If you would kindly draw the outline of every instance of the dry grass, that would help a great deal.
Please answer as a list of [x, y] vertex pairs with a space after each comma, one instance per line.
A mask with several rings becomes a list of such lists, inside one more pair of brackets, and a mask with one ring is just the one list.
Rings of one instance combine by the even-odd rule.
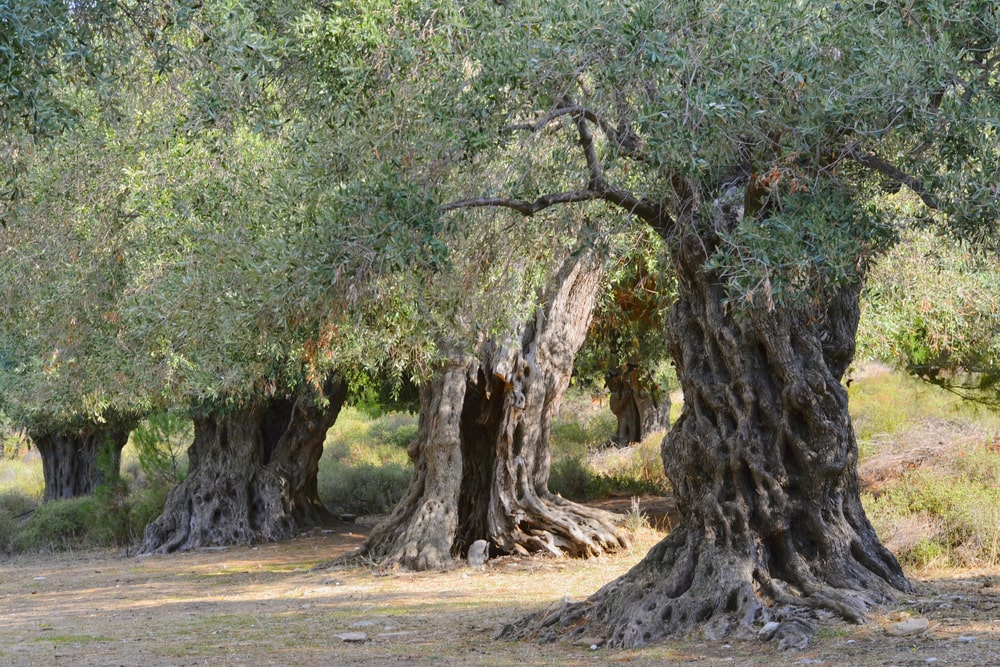
[[[779, 653], [772, 642], [708, 642], [698, 637], [662, 642], [635, 650], [592, 649], [588, 646], [494, 641], [491, 637], [499, 627], [523, 614], [559, 603], [565, 597], [581, 599], [631, 567], [661, 535], [649, 529], [642, 531], [633, 551], [587, 561], [563, 559], [496, 559], [481, 572], [465, 568], [433, 573], [384, 573], [362, 567], [312, 572], [310, 566], [356, 547], [362, 535], [312, 535], [285, 543], [128, 560], [106, 551], [21, 557], [5, 562], [0, 573], [0, 663], [13, 667], [47, 664], [85, 667], [111, 665], [184, 666], [404, 665], [408, 666], [567, 665], [813, 665], [927, 664], [932, 657], [944, 664], [965, 666], [993, 664], [1000, 638], [1000, 622], [990, 610], [1000, 605], [998, 578], [988, 573], [926, 583], [902, 609], [932, 618], [933, 633], [911, 638], [888, 638], [881, 628], [889, 609], [879, 613], [869, 625], [834, 624], [825, 628], [805, 652]], [[349, 632], [365, 632], [368, 641], [348, 644], [337, 636]]]

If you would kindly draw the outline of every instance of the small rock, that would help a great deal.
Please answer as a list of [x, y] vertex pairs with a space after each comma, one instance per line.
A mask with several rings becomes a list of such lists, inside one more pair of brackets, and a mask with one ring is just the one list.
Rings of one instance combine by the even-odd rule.
[[488, 558], [488, 554], [489, 542], [480, 539], [475, 541], [470, 545], [467, 558], [469, 566], [475, 569], [482, 569]]
[[359, 643], [368, 641], [368, 637], [366, 633], [362, 632], [347, 632], [343, 633], [340, 633], [333, 635], [334, 638], [339, 639], [344, 642], [355, 643]]
[[770, 621], [761, 628], [758, 633], [758, 638], [763, 641], [767, 641], [772, 638], [780, 626], [778, 622], [774, 621]]
[[591, 644], [590, 647], [589, 647], [591, 651], [594, 651], [598, 650], [598, 646], [595, 644]]
[[358, 628], [371, 627], [375, 625], [375, 622], [371, 621], [359, 621], [354, 623], [349, 627], [354, 628]]
[[804, 649], [809, 643], [811, 636], [815, 634], [815, 628], [811, 623], [804, 619], [800, 618], [795, 618], [783, 622], [775, 634], [775, 638], [778, 643], [778, 649], [781, 651], [791, 651]]
[[929, 628], [929, 623], [928, 619], [921, 617], [910, 618], [890, 625], [886, 628], [888, 634], [898, 637], [916, 635], [924, 632]]
[[976, 638], [972, 636], [961, 635], [956, 638], [959, 643], [970, 643], [974, 642]]
[[850, 639], [845, 642], [849, 645], [853, 645], [857, 643], [857, 641], [853, 639]]
[[935, 663], [939, 660], [935, 657], [930, 657], [925, 660], [926, 663]]

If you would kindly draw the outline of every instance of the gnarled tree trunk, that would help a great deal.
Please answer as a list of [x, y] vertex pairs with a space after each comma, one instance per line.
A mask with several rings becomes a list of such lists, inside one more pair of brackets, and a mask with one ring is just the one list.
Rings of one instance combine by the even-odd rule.
[[194, 440], [188, 451], [189, 469], [187, 478], [170, 491], [162, 515], [147, 527], [137, 553], [162, 553], [208, 546], [239, 544], [286, 539], [306, 528], [330, 522], [332, 517], [318, 498], [316, 476], [326, 434], [338, 415], [347, 394], [346, 383], [334, 376], [323, 387], [326, 405], [320, 405], [314, 392], [306, 391], [294, 399], [261, 400], [227, 411], [196, 418]]
[[408, 492], [389, 519], [373, 531], [360, 553], [385, 565], [419, 569], [447, 567], [455, 557], [464, 556], [475, 540], [488, 540], [492, 554], [541, 551], [585, 557], [620, 548], [628, 542], [617, 526], [617, 516], [567, 501], [548, 491], [550, 460], [548, 445], [552, 419], [568, 386], [574, 357], [583, 342], [604, 271], [588, 252], [566, 261], [542, 310], [503, 345], [482, 344], [476, 359], [454, 359], [422, 391], [420, 431], [410, 450], [416, 468]]
[[[97, 487], [103, 481], [102, 466], [110, 473], [115, 474], [119, 471], [122, 450], [127, 442], [133, 424], [121, 421], [103, 423], [92, 423], [78, 429], [64, 431], [46, 430], [32, 430], [29, 434], [42, 459], [45, 485], [44, 501], [92, 495]], [[108, 457], [104, 462], [99, 462], [102, 456]]]
[[610, 393], [609, 405], [612, 412], [617, 418], [617, 431], [612, 440], [615, 444], [622, 446], [641, 441], [653, 432], [666, 430], [669, 426], [670, 399], [668, 395], [663, 395], [642, 376], [639, 368], [629, 364], [624, 369], [620, 368], [607, 374], [606, 383]]
[[911, 587], [894, 556], [881, 545], [862, 508], [856, 471], [857, 448], [841, 378], [852, 358], [859, 310], [857, 286], [845, 288], [822, 309], [784, 310], [755, 306], [747, 313], [734, 313], [724, 305], [725, 293], [715, 274], [704, 270], [706, 241], [689, 235], [674, 252], [680, 296], [669, 317], [668, 343], [686, 396], [682, 414], [663, 442], [662, 458], [675, 492], [681, 523], [632, 570], [583, 601], [522, 619], [502, 630], [502, 636], [601, 636], [612, 646], [635, 646], [666, 635], [685, 634], [698, 627], [710, 638], [749, 634], [767, 620], [785, 621], [776, 634], [790, 645], [802, 640], [802, 609], [829, 610], [856, 622], [864, 618], [868, 609]]

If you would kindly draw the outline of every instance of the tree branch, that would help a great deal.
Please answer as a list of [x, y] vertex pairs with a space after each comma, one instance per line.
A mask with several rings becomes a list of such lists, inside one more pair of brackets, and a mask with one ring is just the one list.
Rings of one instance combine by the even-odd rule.
[[590, 180], [588, 186], [589, 189], [601, 189], [605, 184], [602, 166], [597, 156], [596, 150], [591, 132], [584, 114], [582, 112], [574, 114], [574, 122], [577, 128], [580, 144], [583, 149], [590, 176]]
[[567, 115], [582, 116], [599, 127], [609, 140], [617, 145], [617, 131], [602, 117], [593, 110], [578, 104], [564, 104], [556, 107], [545, 114], [535, 123], [523, 123], [507, 126], [509, 131], [524, 131], [537, 132], [559, 117]]
[[610, 143], [625, 155], [637, 157], [638, 137], [627, 127], [616, 129], [602, 116], [592, 109], [578, 104], [566, 103], [560, 105], [546, 113], [534, 123], [525, 123], [515, 124], [507, 127], [506, 131], [521, 131], [538, 132], [554, 120], [566, 115], [581, 117], [598, 127]]
[[498, 197], [484, 197], [459, 200], [443, 205], [440, 211], [447, 212], [468, 208], [509, 208], [529, 217], [553, 205], [591, 201], [603, 201], [613, 204], [649, 224], [661, 233], [665, 233], [673, 226], [673, 222], [666, 210], [661, 206], [642, 197], [638, 197], [624, 189], [602, 183], [599, 188], [589, 188], [540, 196], [534, 200], [528, 200]]
[[920, 180], [908, 174], [886, 161], [872, 154], [865, 152], [855, 143], [850, 143], [845, 147], [843, 154], [864, 166], [879, 172], [904, 185], [918, 195], [925, 205], [934, 210], [938, 210], [940, 205], [937, 199]]
[[483, 197], [460, 200], [443, 205], [440, 211], [447, 212], [465, 208], [483, 208], [494, 207], [511, 209], [528, 217], [554, 205], [599, 200], [612, 204], [649, 224], [661, 235], [666, 236], [675, 224], [664, 206], [638, 196], [620, 187], [609, 185], [604, 177], [604, 173], [588, 123], [598, 126], [609, 141], [620, 148], [631, 151], [633, 146], [623, 144], [619, 139], [619, 133], [596, 112], [565, 98], [563, 102], [545, 114], [534, 123], [526, 123], [509, 126], [508, 130], [523, 130], [534, 132], [541, 130], [554, 120], [570, 114], [578, 131], [579, 143], [584, 152], [589, 176], [587, 188], [544, 195], [532, 200], [497, 197]]
[[584, 190], [570, 191], [545, 195], [530, 201], [526, 200], [498, 197], [484, 197], [459, 200], [441, 206], [442, 213], [465, 208], [509, 208], [529, 217], [545, 209], [558, 204], [603, 200], [601, 192], [589, 189]]

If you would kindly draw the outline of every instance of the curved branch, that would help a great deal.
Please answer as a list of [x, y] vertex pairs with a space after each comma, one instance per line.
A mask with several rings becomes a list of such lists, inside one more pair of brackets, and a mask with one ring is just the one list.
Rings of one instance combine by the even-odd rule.
[[467, 208], [508, 208], [529, 217], [553, 205], [591, 201], [604, 201], [615, 205], [654, 227], [657, 231], [664, 233], [673, 226], [673, 221], [663, 207], [615, 186], [599, 183], [598, 187], [543, 195], [533, 200], [529, 200], [499, 197], [482, 197], [453, 201], [442, 206], [440, 210], [446, 212]]
[[918, 195], [925, 205], [934, 210], [938, 210], [940, 205], [937, 199], [920, 180], [910, 175], [888, 162], [872, 154], [863, 151], [854, 142], [847, 145], [843, 151], [844, 155], [854, 160], [860, 164], [883, 174], [897, 182], [905, 185], [911, 190]]
[[465, 208], [478, 208], [495, 207], [512, 209], [527, 217], [558, 204], [601, 200], [614, 205], [650, 224], [658, 233], [665, 237], [673, 226], [673, 221], [664, 206], [636, 195], [620, 187], [609, 185], [605, 179], [603, 170], [588, 123], [598, 126], [609, 141], [628, 152], [634, 149], [631, 140], [624, 142], [632, 135], [624, 131], [624, 139], [619, 134], [609, 123], [593, 110], [574, 103], [567, 97], [562, 102], [534, 123], [526, 123], [509, 126], [507, 130], [525, 130], [536, 133], [556, 119], [568, 115], [572, 116], [586, 160], [589, 179], [587, 188], [544, 195], [532, 200], [498, 197], [483, 197], [460, 200], [443, 205], [440, 211], [447, 212]]
[[577, 104], [567, 104], [558, 106], [546, 113], [535, 123], [522, 123], [508, 126], [508, 131], [523, 131], [536, 132], [542, 129], [554, 120], [565, 115], [581, 116], [590, 122], [598, 126], [611, 142], [617, 145], [619, 143], [617, 139], [618, 132], [601, 116], [591, 109]]
[[569, 191], [541, 196], [532, 201], [519, 199], [496, 197], [485, 197], [465, 199], [451, 202], [442, 206], [440, 211], [447, 212], [465, 208], [486, 208], [490, 207], [507, 208], [517, 211], [527, 218], [545, 209], [558, 204], [592, 201], [604, 199], [602, 194], [596, 190], [584, 189], [585, 190]]

